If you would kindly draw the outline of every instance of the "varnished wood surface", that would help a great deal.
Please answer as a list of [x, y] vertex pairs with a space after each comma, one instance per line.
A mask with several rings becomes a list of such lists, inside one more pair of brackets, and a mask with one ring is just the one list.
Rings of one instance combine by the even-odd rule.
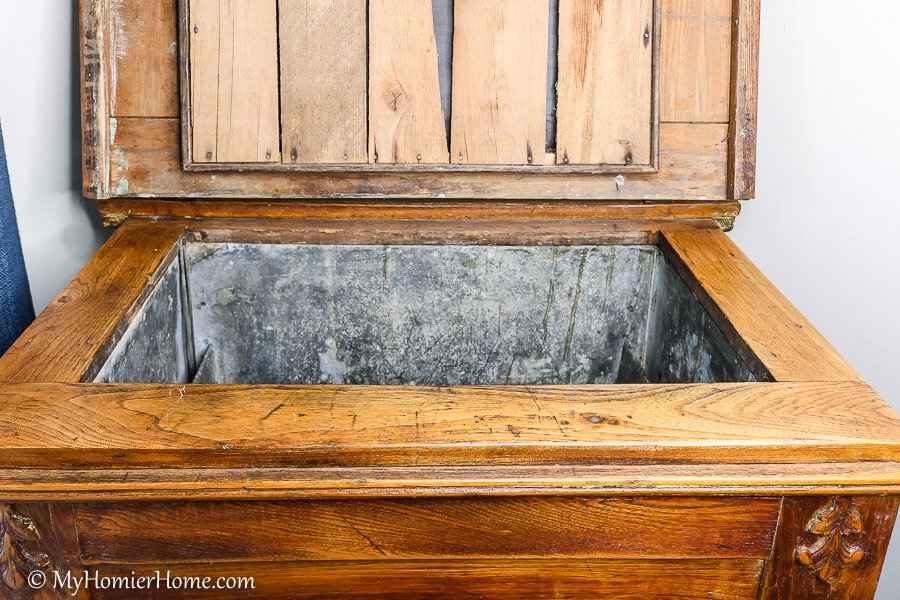
[[[801, 498], [786, 499], [778, 527], [777, 541], [765, 574], [760, 596], [760, 600], [870, 600], [874, 597], [900, 501], [897, 496], [885, 497], [814, 496]], [[839, 512], [817, 533], [809, 532], [816, 513], [828, 508], [836, 500]], [[817, 548], [816, 556], [822, 560], [810, 566], [802, 565], [797, 555], [802, 548]], [[854, 523], [854, 513], [859, 520]], [[855, 550], [859, 555], [853, 556]]]
[[[94, 592], [94, 600], [139, 598], [168, 599], [232, 599], [245, 598], [268, 599], [285, 598], [304, 599], [411, 600], [461, 598], [481, 598], [491, 600], [512, 600], [549, 598], [639, 600], [749, 600], [754, 598], [762, 562], [755, 560], [678, 560], [664, 561], [642, 560], [549, 560], [462, 561], [332, 562], [201, 564], [185, 564], [171, 570], [173, 575], [210, 576], [214, 582], [221, 576], [253, 576], [256, 588], [252, 591], [143, 591]], [[105, 575], [152, 574], [158, 569], [165, 573], [167, 565], [105, 565], [101, 571]]]
[[[272, 502], [104, 503], [77, 505], [76, 516], [85, 563], [106, 563], [219, 561], [457, 559], [523, 557], [640, 558], [768, 558], [780, 509], [781, 499], [697, 498], [614, 498], [552, 497], [321, 500]], [[182, 542], [184, 523], [190, 523], [190, 543]]]
[[860, 377], [849, 364], [753, 264], [723, 232], [714, 230], [684, 232], [662, 232], [660, 246], [714, 318], [722, 331], [748, 364], [763, 368], [777, 381], [860, 381]]
[[672, 496], [745, 496], [750, 494], [798, 496], [808, 495], [813, 488], [818, 493], [869, 495], [900, 492], [900, 462], [845, 462], [797, 464], [619, 464], [591, 466], [555, 466], [387, 467], [204, 469], [178, 468], [103, 469], [0, 469], [0, 500], [58, 501], [159, 500], [227, 500], [321, 498], [375, 498], [461, 496], [527, 496], [542, 495], [619, 497]]
[[[87, 600], [91, 597], [85, 588], [64, 590], [56, 589], [53, 584], [54, 571], [59, 572], [63, 578], [69, 572], [78, 577], [82, 572], [81, 552], [75, 525], [73, 506], [69, 504], [26, 504], [0, 505], [0, 512], [13, 513], [26, 520], [23, 525], [32, 532], [28, 540], [17, 540], [15, 548], [3, 548], [13, 552], [12, 556], [4, 552], [0, 557], [0, 593], [2, 600]], [[30, 585], [28, 577], [33, 569], [43, 572], [48, 583], [36, 590]], [[18, 586], [6, 576], [10, 574], [19, 575]], [[9, 558], [13, 558], [13, 562], [7, 562]]]
[[796, 463], [854, 461], [895, 461], [900, 459], [900, 418], [866, 385], [855, 383], [659, 385], [508, 388], [412, 388], [352, 386], [23, 385], [2, 387], [0, 402], [8, 407], [0, 416], [0, 462], [9, 467], [53, 468], [351, 466], [595, 464], [601, 462]]
[[383, 221], [366, 219], [358, 220], [292, 220], [213, 219], [204, 221], [183, 220], [186, 231], [190, 232], [189, 239], [213, 242], [331, 244], [465, 245], [514, 245], [529, 246], [585, 244], [595, 245], [655, 243], [658, 229], [663, 227], [684, 228], [704, 228], [717, 227], [712, 220], [640, 221], [504, 221], [500, 220], [478, 221], [417, 221], [413, 220]]
[[187, 200], [165, 199], [136, 199], [120, 199], [102, 200], [97, 204], [102, 214], [141, 217], [153, 217], [242, 218], [246, 224], [250, 218], [287, 219], [319, 219], [437, 221], [557, 221], [560, 227], [565, 227], [564, 221], [615, 221], [632, 220], [647, 224], [644, 229], [653, 230], [653, 221], [732, 219], [740, 212], [740, 204], [735, 202], [695, 202], [673, 203], [513, 201], [499, 202], [364, 200], [354, 201], [313, 201], [301, 202], [286, 200], [228, 202], [206, 199]]
[[68, 381], [73, 382], [90, 379], [99, 367], [104, 353], [114, 344], [123, 324], [127, 324], [164, 270], [177, 253], [177, 243], [184, 231], [167, 224], [141, 223], [127, 223], [109, 240], [65, 289], [61, 292], [0, 360], [0, 382]]
[[112, 143], [112, 163], [111, 185], [117, 197], [254, 199], [267, 198], [418, 198], [432, 201], [436, 198], [514, 200], [531, 199], [554, 200], [579, 200], [606, 199], [620, 201], [634, 200], [689, 201], [724, 200], [728, 156], [727, 126], [722, 124], [665, 124], [660, 127], [660, 174], [647, 173], [563, 174], [534, 173], [526, 177], [516, 172], [494, 173], [446, 173], [436, 176], [432, 165], [402, 167], [405, 172], [391, 172], [387, 166], [379, 166], [381, 173], [366, 172], [364, 166], [353, 172], [284, 173], [183, 171], [180, 150], [180, 122], [176, 119], [138, 119], [122, 118], [116, 120], [116, 133]]

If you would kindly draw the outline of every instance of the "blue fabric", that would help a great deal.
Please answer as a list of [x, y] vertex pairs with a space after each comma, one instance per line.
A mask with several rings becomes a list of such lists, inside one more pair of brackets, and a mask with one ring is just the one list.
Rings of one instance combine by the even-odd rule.
[[34, 312], [21, 247], [14, 208], [1, 127], [0, 128], [0, 355], [6, 351], [34, 318]]

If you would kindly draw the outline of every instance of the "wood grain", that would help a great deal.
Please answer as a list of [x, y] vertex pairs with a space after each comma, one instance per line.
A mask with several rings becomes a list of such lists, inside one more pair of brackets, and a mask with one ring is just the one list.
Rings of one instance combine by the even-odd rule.
[[662, 5], [660, 85], [660, 117], [662, 122], [691, 122], [728, 123], [730, 118], [732, 7], [733, 0], [663, 0]]
[[193, 161], [198, 162], [280, 162], [277, 31], [276, 0], [190, 0], [191, 121], [193, 129]]
[[730, 143], [729, 164], [729, 198], [740, 200], [752, 199], [755, 195], [757, 136], [759, 50], [760, 38], [760, 0], [734, 0], [733, 42], [731, 108], [729, 136]]
[[557, 118], [557, 161], [563, 164], [585, 164], [651, 165], [651, 122], [653, 103], [653, 58], [654, 0], [643, 0], [603, 2], [585, 2], [578, 0], [560, 0], [558, 105]]
[[279, 5], [280, 83], [281, 87], [282, 161], [292, 163], [366, 163], [368, 159], [367, 149], [366, 66], [366, 0], [315, 0], [311, 2], [286, 2]]
[[91, 378], [102, 362], [104, 353], [112, 347], [121, 331], [121, 325], [128, 322], [150, 291], [150, 285], [156, 282], [176, 254], [178, 241], [184, 231], [175, 225], [127, 223], [109, 240], [74, 279], [53, 301], [0, 360], [0, 382], [31, 382], [40, 381], [75, 382]]
[[859, 512], [862, 533], [852, 536], [847, 543], [862, 550], [862, 558], [859, 563], [840, 571], [838, 575], [826, 581], [819, 578], [814, 570], [801, 564], [797, 559], [797, 548], [816, 540], [816, 536], [809, 532], [809, 525], [815, 514], [832, 501], [829, 497], [811, 496], [804, 498], [786, 498], [779, 523], [777, 537], [772, 556], [768, 562], [760, 596], [761, 600], [791, 600], [797, 598], [808, 600], [871, 600], [874, 596], [900, 503], [899, 497], [839, 497], [840, 502], [847, 502]]
[[664, 232], [660, 238], [660, 246], [711, 314], [719, 327], [751, 368], [764, 369], [777, 381], [861, 381], [860, 377], [846, 361], [813, 326], [721, 231], [709, 230], [692, 232]]
[[[100, 570], [103, 576], [142, 574], [153, 575], [155, 570], [172, 571], [172, 575], [221, 577], [242, 576], [254, 577], [255, 590], [222, 591], [174, 590], [166, 592], [166, 599], [284, 598], [285, 590], [291, 590], [290, 598], [343, 599], [441, 600], [448, 598], [488, 598], [492, 600], [507, 600], [565, 598], [588, 600], [600, 597], [621, 600], [746, 600], [754, 598], [762, 562], [755, 560], [683, 560], [663, 561], [641, 560], [548, 560], [345, 562], [183, 564], [176, 567], [148, 564], [103, 566]], [[100, 600], [108, 598], [122, 599], [155, 597], [147, 592], [95, 590], [91, 597]]]
[[[565, 556], [587, 558], [768, 558], [781, 504], [780, 499], [699, 498], [617, 499], [574, 497], [460, 498], [432, 499], [320, 500], [294, 502], [104, 503], [77, 506], [83, 560], [89, 563], [224, 561], [455, 559]], [[191, 523], [191, 544], [178, 543], [183, 523]]]
[[900, 462], [872, 462], [753, 464], [607, 464], [597, 465], [352, 467], [256, 468], [232, 469], [213, 468], [65, 469], [0, 469], [0, 501], [85, 502], [125, 501], [270, 500], [429, 497], [516, 497], [542, 495], [616, 498], [672, 496], [807, 496], [813, 488], [820, 494], [900, 495]]
[[441, 104], [435, 32], [431, 3], [418, 0], [371, 0], [369, 4], [369, 160], [373, 163], [384, 164], [407, 163], [415, 164], [448, 163], [449, 159], [444, 117]]
[[455, 3], [453, 70], [451, 162], [462, 164], [543, 164], [546, 139], [547, 86], [549, 29], [549, 0], [493, 0], [489, 2], [474, 0], [461, 0]]
[[[672, 224], [685, 220], [697, 221], [734, 218], [741, 210], [738, 202], [655, 203], [647, 202], [577, 202], [513, 201], [497, 202], [366, 200], [293, 202], [288, 200], [258, 201], [238, 201], [151, 199], [109, 199], [98, 203], [101, 214], [140, 217], [180, 217], [257, 219], [415, 221], [456, 221], [461, 226], [470, 221], [559, 221], [559, 227], [564, 227], [563, 221], [623, 222], [628, 221], [646, 222], [646, 229], [653, 232], [652, 221], [666, 221]], [[192, 230], [200, 230], [199, 224], [186, 222]], [[248, 223], [256, 228], [261, 224]]]
[[0, 402], [9, 408], [0, 415], [0, 462], [8, 467], [54, 468], [352, 466], [595, 464], [599, 462], [786, 463], [849, 461], [896, 461], [900, 456], [900, 419], [869, 387], [858, 383], [747, 384], [445, 388], [405, 388], [380, 386], [276, 386], [78, 385], [46, 384], [7, 386], [0, 391]]
[[156, 2], [127, 1], [109, 3], [112, 59], [111, 68], [111, 116], [152, 117], [177, 117], [181, 114], [178, 81], [177, 9], [175, 0], [164, 0]]
[[[714, 201], [725, 198], [727, 143], [727, 127], [723, 125], [671, 124], [660, 128], [660, 174], [573, 174], [564, 176], [538, 172], [525, 176], [516, 172], [495, 173], [375, 172], [365, 170], [391, 168], [384, 165], [359, 166], [354, 172], [310, 172], [301, 177], [294, 173], [237, 172], [185, 172], [180, 161], [179, 123], [172, 119], [118, 119], [113, 154], [112, 184], [118, 197], [197, 198], [243, 198], [257, 200], [261, 198], [415, 198], [433, 200], [437, 198], [514, 200], [525, 199], [561, 200], [574, 199], [686, 201]], [[413, 165], [405, 168], [432, 169], [436, 167]], [[519, 167], [537, 170], [542, 167]]]

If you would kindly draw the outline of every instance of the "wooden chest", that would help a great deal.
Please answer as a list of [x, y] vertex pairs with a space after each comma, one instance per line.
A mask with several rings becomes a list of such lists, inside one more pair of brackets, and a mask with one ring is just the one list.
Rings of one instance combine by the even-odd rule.
[[617, 598], [865, 600], [873, 597], [900, 500], [900, 419], [726, 236], [743, 201], [753, 197], [759, 0], [81, 0], [84, 181], [115, 234], [0, 362], [0, 598]]

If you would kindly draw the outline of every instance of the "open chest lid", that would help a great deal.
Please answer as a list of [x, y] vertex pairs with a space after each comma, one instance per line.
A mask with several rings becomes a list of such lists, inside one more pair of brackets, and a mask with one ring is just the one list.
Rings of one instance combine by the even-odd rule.
[[727, 219], [738, 212], [736, 201], [754, 196], [754, 179], [759, 0], [312, 0], [81, 0], [84, 190], [111, 220], [127, 215], [212, 216], [295, 216], [322, 200], [360, 205], [401, 200], [408, 206], [506, 208], [506, 219], [552, 204], [552, 210], [585, 212], [614, 205], [630, 219], [657, 215]]

